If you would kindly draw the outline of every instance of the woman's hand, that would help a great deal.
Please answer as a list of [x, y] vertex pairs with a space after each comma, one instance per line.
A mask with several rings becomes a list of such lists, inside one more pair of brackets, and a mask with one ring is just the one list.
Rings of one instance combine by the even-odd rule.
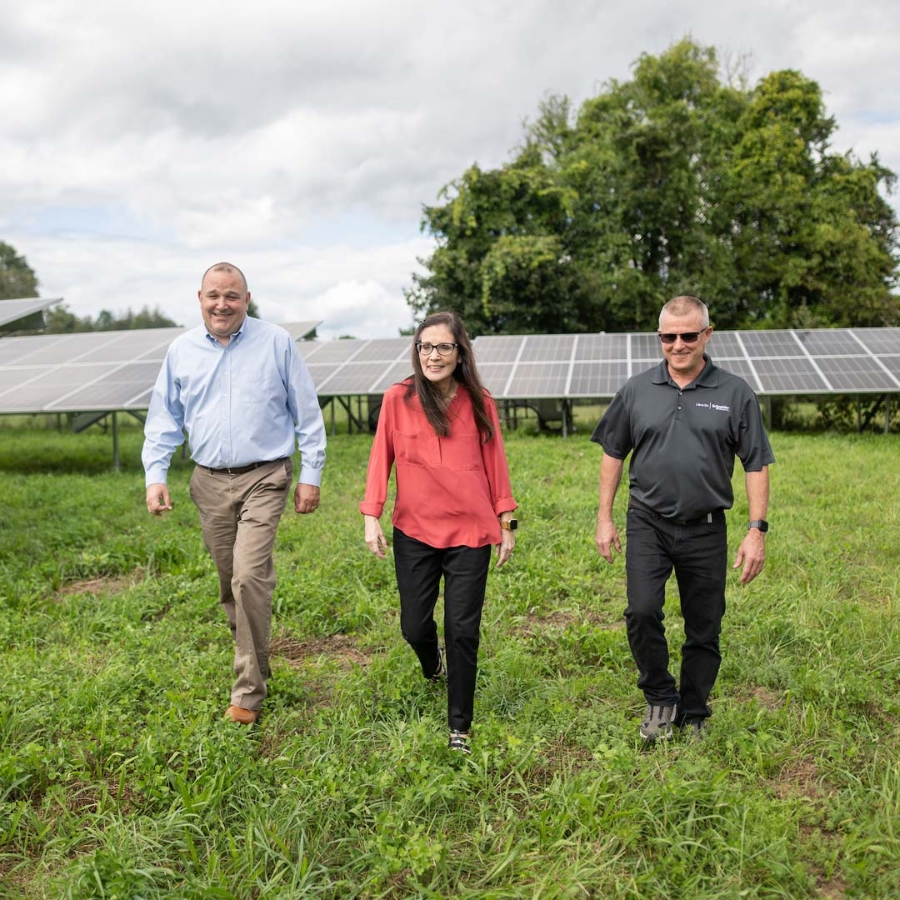
[[515, 545], [515, 531], [502, 529], [501, 532], [501, 541], [497, 548], [497, 568], [501, 567], [512, 556]]
[[365, 543], [371, 552], [381, 559], [385, 559], [385, 552], [388, 546], [379, 521], [376, 517], [367, 515], [364, 516], [365, 526]]

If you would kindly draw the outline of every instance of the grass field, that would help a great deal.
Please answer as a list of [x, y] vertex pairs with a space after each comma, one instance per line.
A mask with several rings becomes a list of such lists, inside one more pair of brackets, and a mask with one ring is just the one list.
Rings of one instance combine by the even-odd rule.
[[[322, 508], [312, 517], [285, 516], [278, 536], [271, 692], [260, 725], [246, 730], [221, 721], [231, 682], [231, 638], [216, 602], [216, 581], [186, 489], [191, 464], [178, 458], [171, 476], [177, 509], [163, 521], [145, 513], [138, 430], [122, 431], [122, 472], [112, 472], [109, 436], [0, 428], [4, 514], [0, 523], [0, 620], [4, 690], [0, 711], [0, 897], [9, 898], [461, 898], [897, 898], [900, 886], [900, 435], [845, 437], [776, 434], [768, 568], [749, 588], [730, 578], [721, 670], [707, 739], [644, 750], [636, 734], [643, 708], [622, 626], [625, 566], [600, 561], [593, 546], [599, 452], [583, 428], [568, 440], [519, 432], [506, 436], [521, 524], [515, 559], [488, 582], [473, 757], [459, 758], [445, 750], [445, 699], [419, 675], [414, 657], [400, 637], [392, 566], [367, 553], [358, 510], [370, 437], [339, 435], [330, 442]], [[747, 515], [740, 475], [729, 543], [736, 550]], [[666, 622], [677, 652], [683, 632], [674, 586]]]

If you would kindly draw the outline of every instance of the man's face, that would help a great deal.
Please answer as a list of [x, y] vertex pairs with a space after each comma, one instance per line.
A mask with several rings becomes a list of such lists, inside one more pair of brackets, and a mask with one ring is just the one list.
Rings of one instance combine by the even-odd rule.
[[[661, 346], [671, 374], [693, 378], [702, 370], [704, 364], [703, 355], [712, 331], [711, 327], [704, 328], [702, 315], [698, 310], [682, 315], [664, 314], [661, 319], [659, 333], [679, 335], [674, 342], [668, 344], [661, 341]], [[680, 335], [698, 333], [697, 341], [687, 343]]]
[[250, 300], [250, 292], [245, 290], [243, 279], [238, 272], [211, 271], [206, 274], [198, 294], [203, 319], [209, 333], [218, 340], [227, 342], [228, 338], [239, 330], [246, 316]]

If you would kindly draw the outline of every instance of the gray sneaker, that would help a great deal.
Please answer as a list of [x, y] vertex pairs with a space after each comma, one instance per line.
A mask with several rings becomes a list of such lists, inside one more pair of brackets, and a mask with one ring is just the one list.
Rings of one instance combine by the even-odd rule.
[[648, 742], [659, 740], [669, 740], [673, 735], [672, 724], [676, 716], [677, 706], [648, 704], [645, 717], [640, 727], [640, 737]]
[[684, 720], [680, 727], [682, 734], [691, 741], [702, 741], [706, 735], [705, 720], [702, 718], [694, 718]]

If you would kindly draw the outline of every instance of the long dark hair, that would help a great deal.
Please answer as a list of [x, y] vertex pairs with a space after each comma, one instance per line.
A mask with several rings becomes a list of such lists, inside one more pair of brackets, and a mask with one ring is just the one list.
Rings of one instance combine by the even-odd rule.
[[443, 325], [451, 330], [457, 345], [458, 359], [457, 365], [451, 377], [466, 389], [471, 398], [476, 424], [484, 442], [488, 441], [493, 437], [494, 429], [485, 407], [484, 388], [478, 373], [470, 339], [462, 321], [454, 312], [438, 312], [430, 315], [419, 324], [414, 336], [412, 352], [413, 377], [407, 382], [406, 393], [407, 400], [416, 395], [429, 422], [438, 436], [447, 437], [450, 433], [450, 423], [440, 389], [425, 377], [422, 367], [420, 355], [416, 347], [423, 331], [429, 327]]

